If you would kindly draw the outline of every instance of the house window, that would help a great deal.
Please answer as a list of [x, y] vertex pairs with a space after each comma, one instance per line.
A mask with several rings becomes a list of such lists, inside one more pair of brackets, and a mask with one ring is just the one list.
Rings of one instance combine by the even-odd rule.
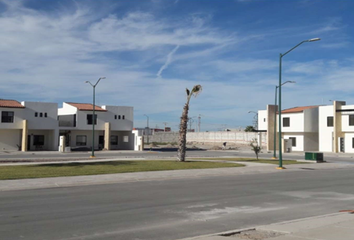
[[354, 115], [349, 115], [349, 126], [354, 126]]
[[124, 142], [129, 142], [129, 136], [124, 136], [123, 139]]
[[113, 145], [118, 145], [118, 136], [114, 135], [113, 135], [111, 136], [110, 137], [110, 144]]
[[352, 148], [354, 148], [354, 138], [352, 138]]
[[122, 119], [125, 119], [125, 115], [122, 115]]
[[43, 113], [42, 112], [38, 115], [41, 117], [43, 117]]
[[38, 112], [35, 112], [35, 117], [38, 117]]
[[4, 111], [2, 111], [2, 115], [1, 122], [6, 123], [13, 123], [14, 121], [14, 112]]
[[44, 113], [44, 117], [47, 118], [47, 113]]
[[77, 135], [76, 138], [76, 146], [86, 146], [87, 138], [87, 136], [85, 135]]
[[290, 140], [292, 140], [292, 147], [296, 147], [296, 137], [289, 137]]
[[43, 146], [44, 144], [44, 135], [34, 135], [33, 138], [33, 145], [36, 146]]
[[[94, 115], [91, 114], [87, 114], [87, 123], [88, 125], [92, 125], [93, 124], [93, 120], [92, 116]], [[95, 113], [95, 120], [94, 124], [97, 125], [97, 116]]]
[[327, 127], [333, 127], [333, 116], [329, 116], [328, 118], [327, 116]]
[[117, 115], [114, 115], [114, 119], [117, 119]]
[[118, 119], [121, 119], [121, 115], [118, 115]]
[[290, 118], [288, 117], [284, 118], [283, 119], [283, 127], [290, 127]]
[[264, 118], [264, 122], [266, 122], [266, 118]]

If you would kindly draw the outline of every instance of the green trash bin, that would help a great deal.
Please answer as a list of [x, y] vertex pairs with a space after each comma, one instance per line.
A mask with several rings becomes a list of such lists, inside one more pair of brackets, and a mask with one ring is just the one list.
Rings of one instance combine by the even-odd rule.
[[323, 157], [323, 153], [307, 152], [305, 152], [305, 160], [316, 160], [318, 162], [323, 162], [324, 158]]

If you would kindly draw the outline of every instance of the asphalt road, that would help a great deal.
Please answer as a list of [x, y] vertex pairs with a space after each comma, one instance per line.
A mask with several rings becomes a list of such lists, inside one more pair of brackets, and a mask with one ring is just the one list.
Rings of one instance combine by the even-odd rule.
[[151, 181], [64, 188], [0, 192], [0, 233], [1, 239], [14, 240], [18, 239], [37, 240], [45, 239], [56, 240], [100, 239], [109, 240], [113, 239], [132, 240], [144, 239], [159, 240], [170, 240], [235, 229], [336, 212], [343, 209], [354, 209], [354, 190], [353, 185], [354, 179], [353, 168], [332, 170], [308, 170], [293, 172], [281, 171], [277, 173], [233, 176], [218, 176], [178, 180]]

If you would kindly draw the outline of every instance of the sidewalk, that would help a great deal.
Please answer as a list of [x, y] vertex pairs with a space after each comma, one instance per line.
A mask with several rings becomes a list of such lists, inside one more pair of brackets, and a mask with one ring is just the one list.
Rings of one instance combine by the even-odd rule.
[[[290, 171], [326, 170], [354, 167], [354, 164], [320, 163], [322, 164], [302, 164], [286, 165], [286, 170], [276, 170], [277, 165], [271, 164], [244, 162], [237, 162], [246, 165], [245, 167], [227, 168], [201, 169], [180, 170], [158, 171], [145, 172], [125, 173], [81, 176], [63, 177], [29, 179], [11, 180], [0, 180], [0, 191], [25, 190], [31, 189], [50, 188], [65, 187], [91, 185], [95, 185], [117, 183], [135, 182], [140, 181], [157, 181], [173, 179], [198, 178], [215, 176], [232, 175], [258, 174], [265, 173], [278, 173]], [[112, 161], [120, 161], [117, 159], [110, 159]], [[103, 160], [93, 160], [96, 161], [106, 161], [109, 159]]]
[[349, 240], [354, 239], [354, 215], [347, 213], [336, 213], [332, 214], [308, 218], [290, 221], [273, 224], [247, 229], [236, 230], [217, 234], [182, 239], [185, 240], [246, 240], [244, 239], [253, 240], [330, 240]]

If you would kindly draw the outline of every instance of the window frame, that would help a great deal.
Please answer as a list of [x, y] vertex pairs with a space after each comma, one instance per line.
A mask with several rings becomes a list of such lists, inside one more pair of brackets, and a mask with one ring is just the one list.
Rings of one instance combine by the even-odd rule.
[[[111, 135], [110, 138], [110, 145], [115, 146], [117, 146], [119, 142], [118, 137], [118, 135]], [[112, 141], [113, 140], [115, 141]]]
[[[14, 111], [2, 111], [1, 116], [1, 122], [4, 123], [14, 123], [14, 115], [15, 117]], [[13, 114], [11, 115], [13, 116], [9, 116], [9, 113]], [[6, 121], [3, 120], [7, 119], [6, 120]], [[6, 117], [5, 115], [6, 113]]]
[[354, 126], [354, 115], [352, 114], [348, 116], [348, 122], [349, 126]]
[[87, 114], [87, 120], [86, 118], [87, 122], [86, 120], [87, 125], [93, 125], [93, 117], [94, 119], [94, 125], [97, 125], [97, 115], [96, 113], [94, 118], [93, 115], [94, 114]]
[[[76, 143], [75, 141], [76, 146], [87, 146], [87, 135], [76, 135]], [[78, 142], [79, 138], [83, 138], [85, 140], [83, 141], [79, 141]]]
[[[282, 123], [283, 127], [290, 127], [290, 117], [284, 117], [283, 120], [283, 125]], [[285, 120], [288, 120], [288, 124], [286, 126], [285, 124]]]

